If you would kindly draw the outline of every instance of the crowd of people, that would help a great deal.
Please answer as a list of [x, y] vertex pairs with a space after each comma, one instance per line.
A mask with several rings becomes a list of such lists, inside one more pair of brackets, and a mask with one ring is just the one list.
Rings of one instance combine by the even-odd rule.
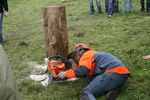
[[[116, 13], [119, 12], [119, 0], [105, 0], [105, 10], [108, 15], [108, 18], [111, 18], [115, 12]], [[129, 12], [133, 12], [133, 0], [123, 0], [122, 3], [122, 13], [125, 14], [126, 12], [126, 8], [128, 2], [128, 10]], [[141, 7], [140, 11], [141, 10], [142, 13], [143, 11], [144, 13], [145, 9], [148, 14], [150, 14], [150, 0], [146, 0], [146, 10], [145, 8], [145, 0], [140, 0]], [[90, 10], [91, 14], [93, 15], [95, 11], [93, 3], [93, 0], [89, 0]], [[102, 10], [100, 0], [96, 0], [97, 7], [98, 9], [98, 13], [102, 13]]]

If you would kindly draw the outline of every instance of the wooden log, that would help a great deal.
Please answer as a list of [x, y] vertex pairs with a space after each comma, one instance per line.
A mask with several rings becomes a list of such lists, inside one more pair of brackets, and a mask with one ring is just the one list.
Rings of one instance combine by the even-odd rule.
[[48, 57], [51, 56], [59, 55], [65, 57], [67, 57], [68, 53], [68, 45], [67, 28], [67, 24], [66, 15], [65, 6], [60, 5], [56, 5], [54, 6], [47, 6], [43, 7], [43, 18], [44, 23], [43, 25], [45, 34], [46, 48], [46, 53]]

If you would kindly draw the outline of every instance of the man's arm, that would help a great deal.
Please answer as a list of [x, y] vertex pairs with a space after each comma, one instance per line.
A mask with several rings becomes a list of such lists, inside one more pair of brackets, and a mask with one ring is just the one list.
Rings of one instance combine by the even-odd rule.
[[150, 55], [148, 55], [146, 56], [142, 57], [145, 59], [150, 59]]
[[79, 66], [79, 68], [74, 70], [67, 70], [66, 73], [66, 77], [68, 78], [72, 78], [83, 77], [87, 75], [90, 71], [91, 70], [84, 66]]

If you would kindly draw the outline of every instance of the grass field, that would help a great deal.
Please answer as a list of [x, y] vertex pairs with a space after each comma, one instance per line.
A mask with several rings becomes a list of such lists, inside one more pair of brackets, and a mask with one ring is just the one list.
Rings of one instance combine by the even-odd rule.
[[[125, 85], [120, 95], [117, 100], [149, 100], [150, 96], [150, 60], [143, 60], [142, 56], [150, 54], [150, 17], [145, 13], [140, 13], [140, 5], [139, 0], [134, 0], [134, 12], [123, 15], [120, 13], [116, 14], [111, 18], [107, 18], [107, 14], [105, 12], [104, 4], [103, 0], [102, 1], [103, 9], [103, 14], [89, 15], [89, 9], [88, 0], [78, 0], [73, 2], [61, 3], [60, 0], [9, 0], [9, 17], [4, 19], [3, 29], [4, 33], [4, 37], [5, 41], [4, 48], [8, 56], [17, 80], [17, 84], [19, 89], [22, 100], [78, 100], [80, 90], [87, 85], [86, 80], [82, 79], [75, 82], [70, 82], [53, 84], [45, 88], [39, 84], [25, 78], [31, 73], [32, 73], [32, 69], [27, 66], [28, 62], [35, 61], [41, 64], [43, 63], [43, 60], [46, 55], [45, 51], [45, 47], [44, 34], [42, 20], [42, 12], [41, 7], [48, 5], [65, 5], [66, 7], [67, 20], [68, 34], [69, 44], [70, 48], [75, 44], [79, 42], [85, 43], [94, 50], [107, 52], [112, 54], [116, 56], [123, 61], [132, 73], [132, 75]], [[103, 100], [104, 96], [101, 97], [96, 100]], [[121, 1], [120, 3], [120, 11], [121, 9]]]

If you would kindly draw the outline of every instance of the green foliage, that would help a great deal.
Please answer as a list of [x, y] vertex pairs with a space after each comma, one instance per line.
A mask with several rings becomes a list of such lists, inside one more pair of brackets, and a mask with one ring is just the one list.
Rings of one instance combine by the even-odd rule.
[[[149, 100], [150, 96], [150, 75], [149, 77], [150, 69], [150, 60], [143, 60], [142, 56], [150, 54], [150, 17], [145, 13], [139, 13], [140, 6], [139, 1], [134, 0], [134, 12], [123, 15], [120, 13], [114, 15], [113, 18], [107, 18], [107, 14], [105, 14], [104, 3], [102, 0], [103, 10], [103, 14], [89, 15], [89, 5], [87, 0], [79, 0], [72, 2], [61, 3], [59, 0], [9, 0], [9, 7], [10, 9], [8, 18], [4, 18], [4, 27], [3, 25], [4, 33], [4, 37], [5, 41], [4, 48], [8, 56], [14, 72], [17, 78], [17, 82], [21, 96], [22, 100], [77, 100], [79, 97], [80, 90], [86, 86], [87, 84], [86, 80], [82, 79], [74, 82], [69, 82], [53, 84], [47, 87], [46, 88], [37, 83], [25, 78], [32, 72], [32, 69], [27, 66], [27, 63], [31, 61], [35, 61], [41, 64], [45, 56], [45, 52], [44, 35], [42, 21], [42, 7], [46, 5], [65, 5], [66, 9], [68, 29], [68, 36], [70, 49], [75, 44], [79, 42], [86, 43], [90, 47], [95, 50], [107, 52], [112, 54], [116, 56], [122, 60], [128, 67], [132, 74], [130, 78], [127, 82], [123, 88], [118, 100]], [[99, 100], [103, 100], [104, 96], [97, 99]], [[121, 7], [121, 2], [120, 3], [120, 9]]]

